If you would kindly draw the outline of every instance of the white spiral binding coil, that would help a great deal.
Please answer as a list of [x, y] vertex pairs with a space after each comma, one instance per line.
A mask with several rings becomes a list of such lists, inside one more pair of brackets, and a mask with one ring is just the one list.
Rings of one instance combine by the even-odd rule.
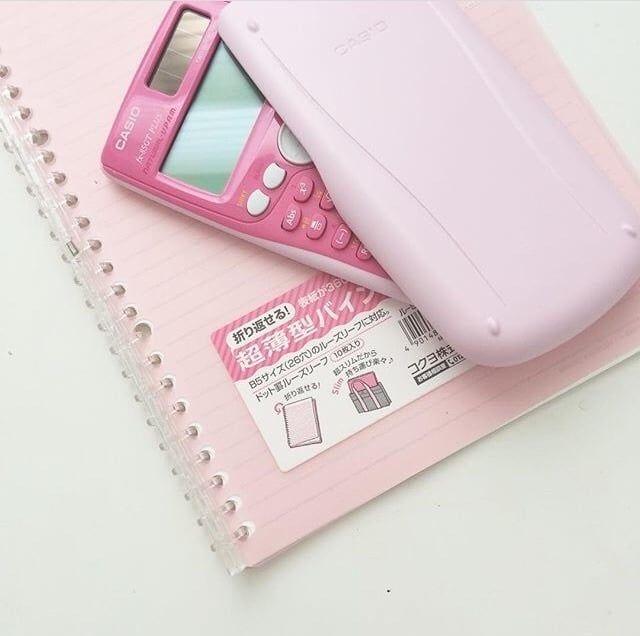
[[16, 170], [26, 178], [28, 193], [38, 200], [40, 215], [49, 221], [51, 238], [61, 243], [63, 260], [73, 268], [73, 280], [84, 289], [86, 305], [96, 311], [99, 329], [107, 335], [111, 352], [119, 356], [123, 368], [122, 375], [133, 382], [135, 399], [145, 407], [148, 424], [156, 429], [160, 437], [160, 448], [168, 453], [174, 475], [181, 477], [186, 491], [185, 498], [195, 504], [198, 522], [209, 534], [212, 549], [218, 553], [228, 571], [233, 574], [244, 568], [236, 542], [248, 540], [256, 527], [250, 520], [239, 523], [230, 533], [224, 518], [237, 513], [243, 503], [239, 496], [227, 496], [221, 505], [215, 501], [210, 492], [226, 485], [230, 477], [223, 470], [215, 470], [203, 483], [199, 475], [199, 467], [214, 463], [215, 449], [208, 447], [201, 448], [194, 456], [192, 447], [201, 430], [200, 423], [191, 422], [185, 425], [182, 421], [190, 408], [185, 398], [169, 399], [176, 382], [175, 376], [162, 372], [163, 358], [161, 351], [154, 351], [143, 357], [138, 344], [152, 338], [153, 328], [150, 322], [140, 317], [136, 306], [126, 301], [126, 284], [114, 279], [118, 272], [111, 261], [103, 257], [104, 247], [101, 239], [92, 235], [90, 218], [80, 212], [81, 205], [76, 195], [62, 192], [59, 188], [67, 182], [66, 174], [49, 168], [55, 161], [55, 154], [46, 147], [51, 138], [47, 129], [31, 127], [32, 109], [18, 103], [21, 89], [9, 81], [11, 68], [0, 61], [0, 131], [5, 149], [16, 157]]

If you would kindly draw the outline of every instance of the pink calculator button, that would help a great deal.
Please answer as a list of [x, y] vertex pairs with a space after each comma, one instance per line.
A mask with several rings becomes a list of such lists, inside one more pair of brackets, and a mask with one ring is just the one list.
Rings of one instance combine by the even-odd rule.
[[370, 252], [369, 251], [365, 246], [361, 244], [358, 249], [356, 253], [356, 257], [360, 260], [365, 261], [369, 260], [372, 257]]
[[311, 222], [307, 230], [306, 234], [308, 238], [315, 240], [321, 238], [324, 233], [326, 229], [327, 222], [326, 217], [322, 214], [317, 213], [312, 216]]
[[301, 218], [301, 212], [300, 208], [294, 205], [290, 205], [287, 209], [286, 213], [283, 217], [281, 225], [282, 229], [288, 231], [292, 231], [296, 229], [300, 222]]
[[309, 178], [304, 176], [300, 177], [294, 189], [294, 200], [298, 202], [305, 202], [311, 197], [314, 187], [314, 182]]
[[340, 250], [345, 249], [348, 245], [352, 235], [351, 231], [347, 225], [343, 223], [339, 225], [334, 234], [332, 239], [331, 246], [335, 249]]
[[321, 198], [319, 205], [320, 208], [327, 211], [333, 210], [335, 207], [332, 198], [328, 192], [324, 192]]

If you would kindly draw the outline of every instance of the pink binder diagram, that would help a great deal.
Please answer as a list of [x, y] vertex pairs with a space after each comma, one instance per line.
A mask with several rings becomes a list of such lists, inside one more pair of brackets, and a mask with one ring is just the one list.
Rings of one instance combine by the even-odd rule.
[[384, 386], [378, 379], [374, 372], [369, 372], [355, 377], [348, 380], [348, 384], [350, 391], [349, 395], [358, 413], [369, 412], [387, 407], [391, 404], [391, 400]]
[[313, 397], [309, 397], [283, 405], [282, 409], [289, 448], [293, 448], [322, 443], [322, 437], [317, 410], [316, 401]]

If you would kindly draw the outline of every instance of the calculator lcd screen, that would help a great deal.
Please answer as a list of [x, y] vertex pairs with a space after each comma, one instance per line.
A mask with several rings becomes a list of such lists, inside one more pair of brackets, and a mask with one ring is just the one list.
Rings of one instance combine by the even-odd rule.
[[161, 172], [169, 176], [214, 194], [223, 192], [264, 103], [262, 95], [230, 53], [224, 44], [220, 43], [162, 167]]

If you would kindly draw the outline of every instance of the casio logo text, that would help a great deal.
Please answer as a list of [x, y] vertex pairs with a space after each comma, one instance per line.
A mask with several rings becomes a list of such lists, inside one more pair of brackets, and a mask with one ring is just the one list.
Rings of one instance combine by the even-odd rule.
[[127, 145], [128, 139], [136, 124], [141, 111], [140, 107], [134, 106], [131, 109], [123, 125], [115, 142], [115, 148], [119, 151], [124, 151]]
[[349, 37], [344, 41], [334, 47], [334, 52], [338, 55], [343, 56], [349, 53], [354, 49], [374, 39], [379, 34], [387, 30], [388, 26], [385, 21], [379, 21], [374, 23], [365, 29]]

